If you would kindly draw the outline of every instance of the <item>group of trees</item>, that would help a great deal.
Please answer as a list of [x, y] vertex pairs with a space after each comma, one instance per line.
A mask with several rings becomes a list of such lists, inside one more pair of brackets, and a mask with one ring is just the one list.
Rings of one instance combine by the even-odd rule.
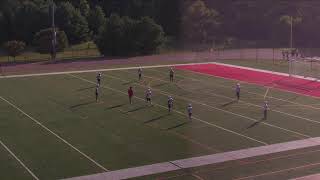
[[[314, 47], [320, 45], [320, 37], [318, 33], [320, 29], [320, 15], [318, 11], [320, 3], [316, 1], [266, 0], [244, 0], [238, 1], [228, 0], [111, 0], [55, 0], [56, 10], [56, 24], [59, 29], [61, 42], [65, 42], [59, 50], [68, 45], [90, 40], [94, 40], [103, 54], [108, 55], [131, 55], [153, 53], [169, 38], [178, 44], [222, 44], [226, 42], [255, 42], [255, 46], [288, 46], [290, 34], [289, 19], [293, 16], [294, 40], [294, 46]], [[49, 0], [0, 0], [0, 45], [13, 39], [25, 42], [27, 46], [44, 46], [45, 39], [50, 39], [50, 33], [42, 33], [51, 26]]]

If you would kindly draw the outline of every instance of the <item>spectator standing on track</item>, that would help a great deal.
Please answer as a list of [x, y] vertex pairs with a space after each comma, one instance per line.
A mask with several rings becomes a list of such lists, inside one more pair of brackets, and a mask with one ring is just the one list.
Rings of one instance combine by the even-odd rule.
[[173, 101], [174, 101], [172, 97], [170, 95], [168, 98], [168, 108], [169, 114], [172, 110], [173, 106]]
[[267, 116], [269, 108], [268, 103], [268, 101], [266, 101], [264, 102], [263, 111], [264, 115], [263, 120], [267, 120]]
[[138, 70], [139, 82], [142, 78], [142, 68], [140, 66]]
[[283, 49], [282, 54], [283, 60], [285, 60], [285, 55], [286, 57], [285, 51]]
[[241, 100], [240, 99], [240, 83], [237, 83], [236, 88], [236, 93], [237, 101]]
[[286, 60], [289, 61], [289, 53], [290, 52], [286, 51]]
[[191, 104], [190, 103], [187, 107], [188, 117], [191, 122], [192, 119], [192, 109], [193, 109]]
[[132, 87], [129, 87], [128, 91], [129, 103], [132, 104], [132, 98], [134, 94], [133, 91]]
[[150, 88], [148, 88], [146, 92], [146, 100], [148, 104], [149, 102], [152, 106], [152, 92]]
[[100, 73], [99, 72], [96, 78], [97, 80], [97, 85], [100, 86], [101, 82], [102, 74]]
[[173, 82], [174, 78], [174, 71], [172, 67], [171, 66], [169, 74], [170, 78], [170, 82]]
[[97, 86], [95, 90], [95, 94], [96, 102], [98, 102], [99, 94], [99, 86]]

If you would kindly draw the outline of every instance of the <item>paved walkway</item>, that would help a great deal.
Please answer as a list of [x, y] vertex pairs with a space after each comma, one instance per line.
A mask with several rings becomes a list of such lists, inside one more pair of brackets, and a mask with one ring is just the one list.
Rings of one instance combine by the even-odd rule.
[[[220, 163], [230, 161], [243, 159], [253, 157], [294, 150], [299, 149], [311, 147], [320, 145], [320, 137], [316, 138], [312, 138], [282, 143], [251, 148], [233, 151], [221, 153], [198, 157], [196, 157], [178, 160], [166, 162], [143, 166], [119, 170], [96, 174], [78, 177], [71, 178], [67, 180], [114, 180], [125, 179], [156, 174], [161, 173], [182, 169], [202, 166]], [[301, 179], [304, 180], [310, 180], [308, 179]]]
[[320, 174], [313, 174], [315, 175], [311, 175], [297, 178], [293, 179], [290, 180], [319, 180], [320, 178]]

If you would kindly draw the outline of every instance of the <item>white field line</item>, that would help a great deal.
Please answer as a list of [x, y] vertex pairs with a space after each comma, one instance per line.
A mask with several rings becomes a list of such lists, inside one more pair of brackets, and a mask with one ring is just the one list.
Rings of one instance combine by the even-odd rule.
[[[205, 121], [194, 116], [193, 115], [193, 119], [197, 120], [201, 122], [210, 126], [212, 126], [227, 132], [237, 135], [242, 137], [256, 142], [260, 144], [267, 145], [267, 143], [250, 137], [236, 132], [222, 127], [212, 123]], [[97, 84], [94, 82], [81, 77], [73, 75], [74, 74], [68, 74], [73, 77], [81, 80], [92, 84]], [[107, 86], [101, 86], [104, 88], [120, 93], [127, 96], [127, 93]], [[186, 117], [186, 113], [181, 112], [176, 110], [172, 110], [175, 112], [185, 117]], [[159, 104], [153, 103], [155, 105], [162, 108], [166, 109], [168, 108]], [[144, 99], [136, 96], [134, 96], [135, 98], [140, 100], [145, 101]]]
[[[275, 72], [264, 70], [257, 69], [244, 67], [240, 66], [230, 65], [229, 64], [217, 63], [211, 62], [213, 63], [206, 63], [209, 64], [218, 64], [227, 66], [240, 68], [243, 69], [251, 69], [255, 71], [266, 72], [266, 73], [275, 74], [280, 74], [278, 75], [284, 74], [284, 76], [290, 76], [287, 74], [283, 73]], [[261, 85], [244, 81], [239, 81], [235, 79], [229, 78], [218, 76], [211, 75], [204, 73], [192, 71], [193, 72], [198, 74], [202, 74], [202, 75], [218, 77], [224, 79], [235, 81], [241, 82], [245, 84], [251, 84], [261, 86], [268, 88], [271, 88], [271, 87], [265, 85]], [[282, 89], [276, 87], [272, 87], [272, 88], [280, 91], [288, 92], [294, 94], [300, 95], [301, 96], [305, 96], [313, 98], [320, 99], [320, 97], [310, 95], [301, 93], [288, 90]], [[304, 77], [298, 77], [299, 79], [303, 79], [312, 81], [312, 79], [302, 78]], [[191, 72], [188, 70], [184, 70], [182, 71], [187, 71]]]
[[[281, 111], [271, 108], [269, 109], [274, 112], [275, 112], [288, 116], [303, 120], [314, 123], [319, 124], [320, 124], [320, 121], [318, 121], [307, 118], [292, 114]], [[210, 92], [205, 92], [205, 94], [212, 95], [218, 97], [226, 98], [227, 99], [232, 100], [236, 100], [235, 98], [231, 98], [227, 96], [222, 95]], [[241, 100], [238, 101], [241, 102], [245, 104], [261, 108], [263, 108], [262, 106], [255, 104], [251, 103]], [[158, 80], [159, 81], [168, 82], [168, 83], [170, 82], [162, 79], [161, 79], [150, 76], [143, 76], [145, 77]], [[186, 79], [190, 79], [192, 78], [183, 77]]]
[[[70, 71], [52, 72], [46, 73], [42, 73], [28, 74], [16, 75], [0, 76], [0, 79], [15, 78], [25, 77], [44, 76], [56, 75], [73, 74], [85, 73], [96, 72], [103, 72], [110, 71], [125, 70], [136, 69], [140, 68], [140, 66], [134, 66], [132, 67], [114, 68], [99, 69], [89, 70]], [[166, 67], [177, 66], [192, 65], [209, 64], [207, 63], [185, 63], [183, 64], [171, 64], [159, 65], [145, 66], [141, 66], [141, 68], [147, 69], [152, 68]]]
[[310, 175], [296, 178], [290, 180], [316, 180], [320, 179], [320, 174], [312, 174], [314, 175]]
[[[278, 98], [271, 96], [265, 96], [271, 99], [273, 99], [289, 103], [308, 108], [317, 109], [315, 110], [320, 110], [320, 108], [312, 106], [313, 105], [308, 105], [295, 102], [284, 99]], [[210, 77], [214, 77], [217, 78], [230, 80], [235, 81], [237, 81], [238, 80], [226, 78], [218, 76], [214, 76], [207, 74], [186, 70], [178, 69], [180, 70], [189, 73], [193, 73], [202, 75]], [[245, 90], [242, 90], [245, 92], [256, 95], [264, 97], [264, 95], [262, 94], [257, 93]], [[188, 79], [196, 81], [205, 83], [205, 81], [189, 77]], [[215, 83], [215, 85], [222, 87], [226, 87], [231, 88], [228, 86], [222, 85], [219, 83]], [[152, 69], [150, 70], [153, 71], [165, 74], [164, 73], [164, 72], [158, 70]], [[174, 76], [185, 78], [185, 77], [180, 75], [176, 75]], [[242, 82], [244, 84], [252, 84], [254, 83]], [[285, 92], [289, 92], [291, 93], [293, 92], [287, 91]], [[303, 95], [303, 93], [302, 96], [306, 96], [307, 95]], [[270, 87], [265, 87], [265, 86], [263, 87], [268, 88]], [[286, 91], [284, 90], [279, 90], [282, 91]], [[310, 97], [314, 98], [313, 96]], [[301, 95], [301, 94], [297, 94], [300, 95]], [[256, 85], [255, 83], [254, 85]]]
[[20, 164], [24, 169], [25, 167], [25, 169], [35, 180], [39, 180], [39, 179], [25, 164], [11, 151], [0, 139], [0, 144], [16, 159]]
[[315, 138], [312, 138], [301, 140], [287, 142], [263, 146], [244, 149], [233, 151], [219, 153], [197, 157], [190, 158], [177, 160], [154, 164], [117, 170], [104, 173], [101, 173], [83, 176], [70, 178], [67, 180], [87, 180], [91, 179], [100, 180], [113, 180], [126, 179], [157, 174], [162, 173], [179, 170], [215, 164], [232, 161], [239, 160], [267, 155], [294, 150], [318, 146], [320, 145], [320, 138], [319, 137]]
[[[0, 79], [13, 78], [25, 77], [42, 76], [58, 75], [69, 74], [87, 73], [92, 72], [96, 72], [111, 71], [124, 70], [137, 69], [140, 67], [136, 66], [134, 67], [114, 68], [101, 69], [91, 70], [69, 71], [56, 72], [46, 73], [26, 74], [20, 75], [16, 75], [0, 76]], [[285, 76], [289, 76], [289, 74], [270, 71], [252, 68], [245, 67], [241, 66], [231, 65], [222, 63], [210, 62], [205, 62], [203, 63], [194, 63], [174, 64], [161, 65], [147, 66], [141, 66], [141, 68], [149, 69], [152, 68], [159, 68], [163, 67], [180, 66], [189, 65], [210, 64], [216, 64], [233, 67], [252, 70], [274, 74], [284, 75]], [[298, 103], [278, 98], [268, 96], [266, 97], [286, 102], [289, 102], [298, 105], [319, 110], [320, 108], [315, 107]], [[298, 93], [299, 95], [312, 97], [313, 98], [318, 98], [313, 96]], [[197, 72], [193, 72], [203, 75], [210, 76], [210, 75]], [[260, 95], [256, 93], [247, 91], [248, 93]], [[308, 78], [300, 77], [299, 78], [310, 80]], [[288, 92], [293, 93], [295, 93], [290, 91], [282, 90]], [[252, 83], [243, 82], [243, 83], [252, 84]], [[227, 79], [229, 80], [236, 81], [233, 79]], [[228, 78], [218, 77], [221, 78], [226, 79]]]
[[31, 116], [25, 112], [15, 105], [4, 98], [0, 96], [0, 99], [7, 103], [14, 108], [29, 118], [44, 129], [53, 135], [67, 145], [79, 153], [87, 159], [96, 165], [96, 166], [105, 171], [110, 171], [104, 167], [87, 155], [71, 144], [67, 141], [51, 130], [47, 127]]
[[[202, 102], [189, 99], [186, 98], [181, 96], [176, 95], [172, 93], [166, 92], [155, 88], [151, 88], [154, 90], [159, 92], [164, 95], [168, 96], [170, 95], [177, 98], [195, 103], [200, 105], [205, 106], [209, 108], [229, 114], [239, 117], [255, 122], [261, 122], [261, 124], [263, 124], [267, 126], [279, 129], [296, 135], [301, 136], [305, 138], [311, 138], [311, 136], [304, 134], [291, 130], [284, 128], [271, 124], [264, 122], [262, 122], [253, 118], [252, 118], [239, 114], [229, 111], [212, 106]], [[109, 75], [105, 75], [113, 78], [118, 79], [124, 82], [128, 82], [130, 81], [123, 80], [120, 78]], [[133, 83], [144, 87], [146, 86], [137, 83]]]

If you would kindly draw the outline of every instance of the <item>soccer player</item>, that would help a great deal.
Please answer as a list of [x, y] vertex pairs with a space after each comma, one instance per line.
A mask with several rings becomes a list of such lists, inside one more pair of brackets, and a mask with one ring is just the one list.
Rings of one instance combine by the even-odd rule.
[[150, 88], [148, 88], [146, 92], [146, 100], [148, 104], [149, 102], [152, 106], [152, 99], [151, 101], [152, 96], [152, 92]]
[[192, 120], [192, 106], [190, 103], [187, 107], [187, 109], [189, 120]]
[[101, 77], [102, 77], [101, 73], [98, 73], [97, 78], [96, 76], [97, 81], [97, 85], [99, 85], [100, 87], [101, 81]]
[[98, 103], [99, 91], [99, 86], [97, 86], [95, 90], [96, 103], [97, 101]]
[[138, 70], [139, 82], [142, 78], [142, 68], [140, 66]]
[[237, 83], [236, 88], [236, 93], [237, 101], [241, 100], [240, 99], [240, 83]]
[[174, 101], [172, 97], [170, 95], [168, 98], [168, 108], [169, 114], [172, 110], [173, 106], [173, 101]]
[[129, 102], [131, 105], [132, 103], [132, 98], [134, 94], [133, 91], [132, 87], [131, 86], [128, 90]]
[[174, 71], [172, 67], [170, 69], [170, 74], [169, 72], [170, 76], [170, 82], [173, 82], [174, 76]]
[[267, 118], [267, 114], [269, 109], [268, 105], [268, 101], [265, 101], [264, 104], [263, 108], [264, 112], [264, 116], [263, 119], [266, 120]]

